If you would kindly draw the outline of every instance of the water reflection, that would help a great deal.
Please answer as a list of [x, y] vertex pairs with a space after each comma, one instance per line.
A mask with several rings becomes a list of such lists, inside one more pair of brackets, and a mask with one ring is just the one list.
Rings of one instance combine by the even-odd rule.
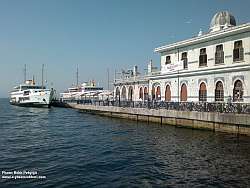
[[1, 179], [0, 183], [6, 187], [69, 187], [248, 187], [250, 176], [250, 138], [242, 136], [238, 137], [234, 135], [166, 126], [155, 124], [139, 123], [131, 121], [85, 114], [74, 110], [59, 108], [44, 109], [34, 108], [22, 108], [8, 105], [6, 101], [0, 101], [0, 152], [0, 170], [33, 169], [48, 177], [43, 181], [30, 180], [10, 181]]

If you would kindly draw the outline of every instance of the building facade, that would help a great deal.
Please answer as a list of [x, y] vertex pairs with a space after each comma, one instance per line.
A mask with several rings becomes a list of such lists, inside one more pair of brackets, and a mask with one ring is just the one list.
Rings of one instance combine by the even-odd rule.
[[115, 98], [118, 100], [143, 101], [151, 100], [175, 102], [239, 102], [250, 103], [250, 23], [236, 25], [235, 18], [226, 11], [215, 14], [211, 21], [209, 32], [204, 34], [200, 31], [198, 36], [189, 39], [164, 46], [158, 47], [154, 51], [160, 54], [161, 58], [160, 63], [161, 66], [159, 72], [153, 67], [152, 62], [149, 63], [147, 74], [142, 76], [137, 71], [137, 66], [132, 71], [123, 73], [120, 79], [116, 79], [114, 85]]

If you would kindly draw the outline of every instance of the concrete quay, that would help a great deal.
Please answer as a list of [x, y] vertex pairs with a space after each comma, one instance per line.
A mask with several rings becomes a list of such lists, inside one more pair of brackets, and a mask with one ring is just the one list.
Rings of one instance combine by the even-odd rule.
[[157, 123], [176, 126], [181, 127], [185, 127], [195, 129], [202, 129], [214, 131], [219, 132], [225, 132], [229, 133], [246, 135], [250, 136], [250, 114], [223, 113], [213, 112], [207, 112], [185, 111], [181, 111], [161, 109], [136, 108], [124, 107], [108, 106], [88, 105], [84, 104], [68, 103], [67, 106], [76, 109], [89, 113], [103, 115], [111, 117], [123, 118], [138, 121], [152, 122]]

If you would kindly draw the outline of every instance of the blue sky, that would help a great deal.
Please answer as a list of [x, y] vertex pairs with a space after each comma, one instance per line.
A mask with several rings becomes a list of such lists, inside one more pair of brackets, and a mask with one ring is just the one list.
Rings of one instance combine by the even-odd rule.
[[138, 65], [139, 71], [143, 72], [146, 67], [151, 58], [158, 67], [160, 63], [160, 55], [153, 52], [154, 48], [163, 45], [191, 37], [197, 35], [200, 29], [207, 32], [212, 16], [217, 12], [223, 10], [227, 10], [234, 15], [238, 24], [243, 23], [250, 22], [250, 15], [249, 10], [250, 4], [250, 0], [187, 0], [187, 1], [175, 0], [73, 0], [0, 0], [0, 97], [7, 97], [9, 91], [16, 85], [23, 81], [23, 70], [24, 64], [27, 64], [27, 75], [30, 79], [34, 74], [37, 82], [41, 82], [41, 70], [42, 64], [45, 64], [45, 78], [60, 92], [75, 83], [76, 66], [79, 65], [79, 81], [86, 81], [93, 79], [105, 87], [107, 87], [107, 69], [110, 69], [110, 77], [113, 77], [113, 73], [115, 69], [128, 68]]

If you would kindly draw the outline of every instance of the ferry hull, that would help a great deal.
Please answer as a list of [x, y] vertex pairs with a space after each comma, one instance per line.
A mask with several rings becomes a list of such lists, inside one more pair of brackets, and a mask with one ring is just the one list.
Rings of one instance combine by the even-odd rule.
[[30, 107], [45, 108], [49, 108], [52, 106], [50, 104], [36, 103], [32, 102], [28, 103], [18, 103], [10, 102], [11, 105], [19, 106], [24, 107]]

